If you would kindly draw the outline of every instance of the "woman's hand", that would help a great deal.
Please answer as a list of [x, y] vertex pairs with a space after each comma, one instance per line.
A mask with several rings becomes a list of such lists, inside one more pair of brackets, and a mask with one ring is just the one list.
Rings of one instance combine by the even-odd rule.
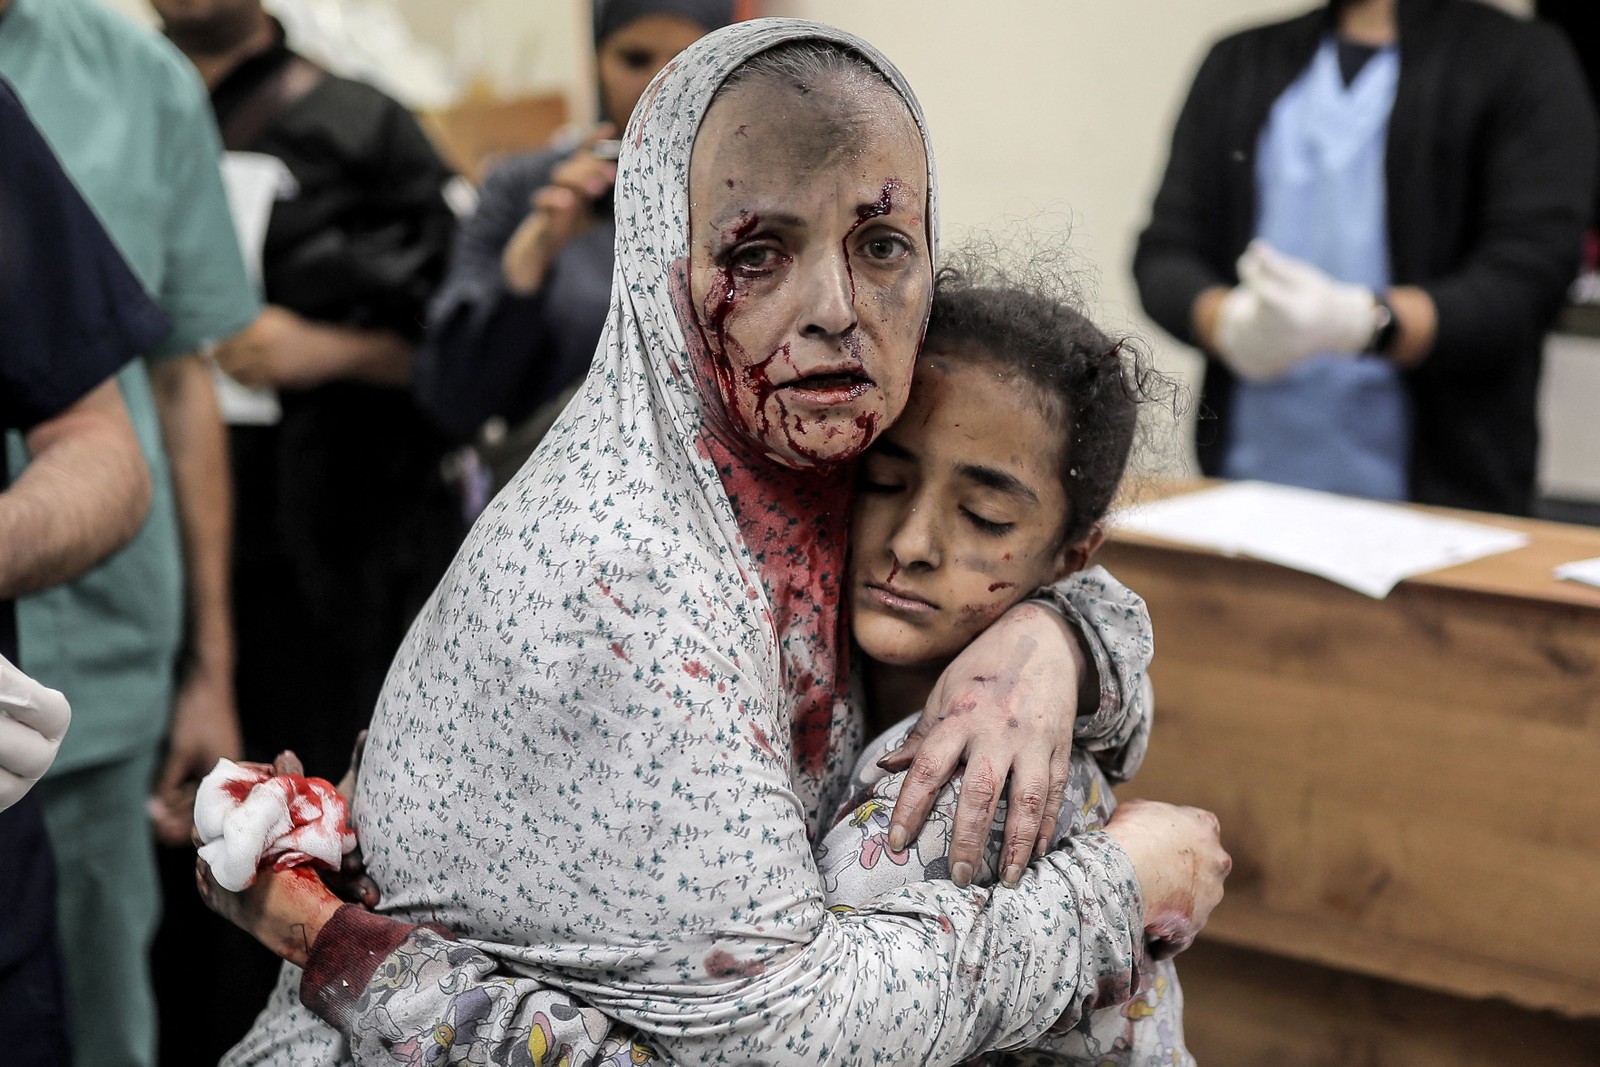
[[1026, 602], [1011, 609], [982, 634], [949, 665], [930, 694], [927, 708], [906, 743], [881, 762], [890, 771], [909, 770], [890, 824], [890, 848], [902, 850], [920, 830], [942, 786], [965, 765], [949, 855], [951, 878], [959, 885], [968, 884], [987, 843], [1001, 787], [1010, 779], [1005, 840], [999, 867], [1004, 884], [1015, 885], [1033, 855], [1049, 846], [1069, 776], [1074, 727], [1080, 702], [1098, 693], [1098, 681], [1078, 636], [1058, 613], [1041, 604]]
[[530, 200], [530, 213], [514, 233], [502, 255], [502, 276], [508, 291], [525, 297], [540, 290], [556, 255], [570, 242], [596, 222], [594, 206], [616, 183], [617, 163], [597, 157], [592, 150], [598, 142], [617, 136], [613, 127], [602, 123], [576, 153], [553, 170], [549, 184], [535, 191]]
[[[376, 908], [380, 899], [380, 893], [376, 883], [366, 872], [363, 853], [358, 839], [355, 847], [343, 857], [340, 871], [321, 875], [324, 881], [335, 894], [346, 901], [359, 904], [368, 909]], [[360, 765], [369, 731], [363, 730], [358, 733], [347, 773], [336, 786], [349, 811], [353, 812], [353, 802]]]
[[1184, 950], [1192, 943], [1223, 896], [1223, 883], [1232, 866], [1231, 856], [1221, 847], [1219, 822], [1211, 812], [1196, 808], [1135, 799], [1120, 804], [1105, 829], [1130, 858], [1140, 885], [1145, 912], [1145, 932], [1151, 940], [1150, 951], [1154, 958], [1165, 958]]

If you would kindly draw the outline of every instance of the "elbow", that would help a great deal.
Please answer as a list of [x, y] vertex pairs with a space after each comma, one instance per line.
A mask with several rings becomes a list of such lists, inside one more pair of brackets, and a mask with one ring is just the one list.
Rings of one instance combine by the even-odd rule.
[[110, 548], [114, 551], [131, 541], [142, 527], [149, 513], [153, 499], [153, 485], [148, 465], [135, 441], [133, 445], [126, 475], [122, 480], [123, 491], [114, 525], [115, 539]]

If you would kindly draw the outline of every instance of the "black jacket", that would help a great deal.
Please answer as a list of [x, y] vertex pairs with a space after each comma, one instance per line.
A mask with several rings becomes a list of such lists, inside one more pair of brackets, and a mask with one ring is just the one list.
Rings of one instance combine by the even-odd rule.
[[[1559, 32], [1546, 24], [1522, 22], [1473, 0], [1399, 0], [1400, 79], [1388, 134], [1386, 165], [1392, 283], [1423, 287], [1438, 307], [1438, 334], [1433, 352], [1405, 378], [1414, 408], [1410, 495], [1419, 502], [1524, 514], [1532, 504], [1538, 443], [1536, 400], [1544, 337], [1575, 271], [1595, 191], [1597, 119], [1572, 49]], [[1175, 128], [1168, 166], [1135, 255], [1134, 273], [1146, 311], [1175, 337], [1192, 343], [1191, 307], [1206, 287], [1236, 285], [1235, 262], [1253, 235], [1256, 214], [1254, 172], [1257, 143], [1275, 100], [1307, 66], [1332, 23], [1331, 5], [1291, 20], [1247, 30], [1217, 43], [1202, 64]], [[1197, 443], [1202, 469], [1215, 475], [1227, 446], [1233, 374], [1215, 358], [1208, 360]]]

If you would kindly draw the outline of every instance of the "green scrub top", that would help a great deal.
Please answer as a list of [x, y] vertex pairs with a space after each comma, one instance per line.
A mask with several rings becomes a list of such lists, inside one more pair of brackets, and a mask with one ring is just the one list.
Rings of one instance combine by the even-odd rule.
[[[218, 166], [221, 149], [208, 99], [193, 67], [162, 36], [104, 8], [98, 0], [14, 0], [0, 21], [0, 75], [11, 82], [35, 122], [133, 270], [173, 324], [172, 332], [141, 360], [133, 360], [118, 379], [151, 474], [154, 491], [149, 515], [135, 539], [99, 567], [69, 584], [16, 601], [19, 650], [30, 674], [69, 696], [74, 720], [51, 773], [57, 774], [122, 758], [156, 743], [168, 725], [183, 618], [183, 570], [172, 484], [145, 362], [189, 353], [236, 333], [253, 320], [260, 305], [245, 273]], [[27, 462], [19, 436], [8, 439], [9, 468], [14, 477]]]

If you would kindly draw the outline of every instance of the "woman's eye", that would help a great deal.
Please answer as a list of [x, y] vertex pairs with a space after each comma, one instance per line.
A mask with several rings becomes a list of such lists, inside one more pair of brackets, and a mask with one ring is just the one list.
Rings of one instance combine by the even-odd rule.
[[1013, 529], [1014, 523], [992, 521], [965, 509], [961, 511], [967, 519], [978, 531], [991, 536], [1003, 536]]
[[878, 495], [884, 495], [898, 492], [904, 488], [902, 484], [887, 480], [877, 480], [870, 478], [861, 478], [858, 483], [858, 488], [860, 492]]
[[621, 52], [619, 57], [623, 65], [632, 70], [638, 71], [646, 69], [650, 66], [654, 57], [650, 52], [629, 50]]
[[902, 237], [892, 234], [880, 234], [869, 238], [862, 244], [862, 252], [871, 259], [888, 261], [900, 258], [910, 251], [909, 243]]
[[757, 244], [743, 246], [734, 250], [728, 258], [728, 263], [731, 268], [745, 275], [759, 274], [769, 271], [778, 265], [781, 255], [778, 250], [770, 245]]

